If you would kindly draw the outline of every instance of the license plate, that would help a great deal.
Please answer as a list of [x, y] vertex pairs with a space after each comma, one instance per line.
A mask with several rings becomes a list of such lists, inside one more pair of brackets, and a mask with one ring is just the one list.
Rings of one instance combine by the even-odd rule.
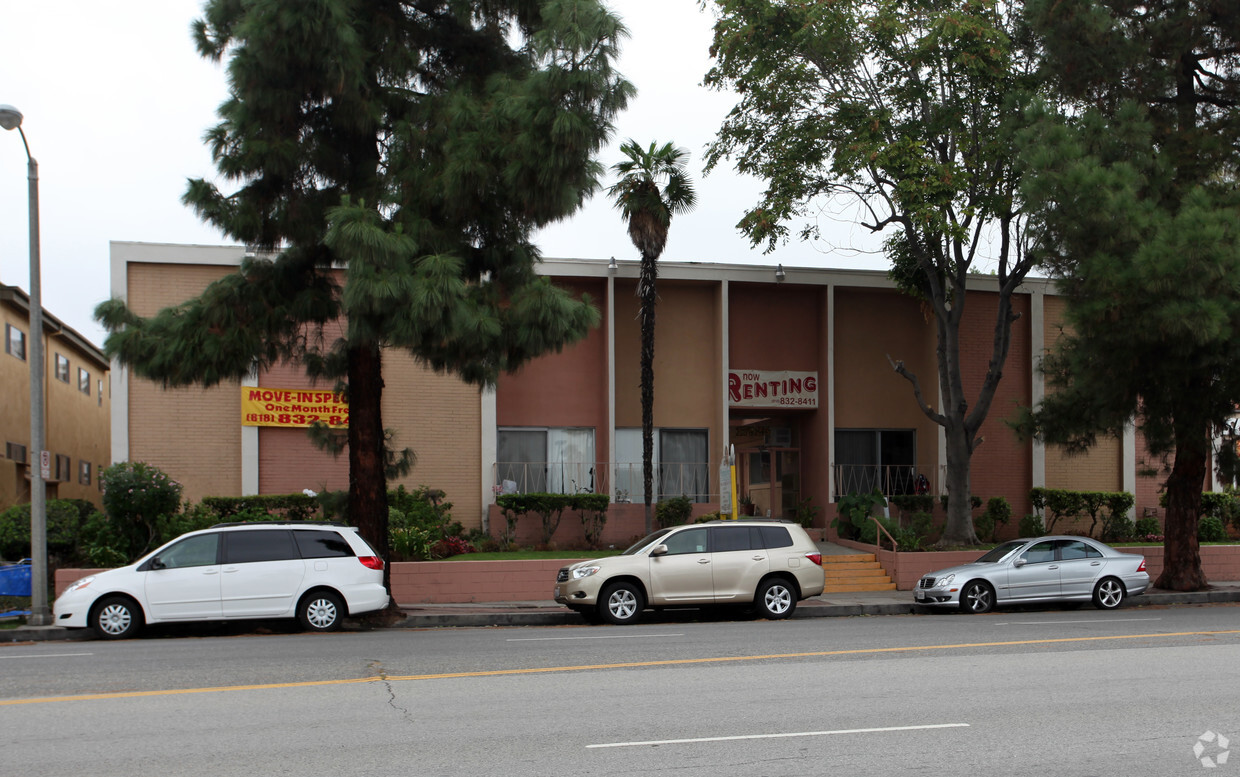
[[553, 598], [558, 599], [560, 596], [560, 588], [561, 587], [557, 586], [554, 589], [554, 593]]
[[915, 596], [915, 601], [924, 601], [928, 598], [925, 594], [921, 592], [917, 592]]

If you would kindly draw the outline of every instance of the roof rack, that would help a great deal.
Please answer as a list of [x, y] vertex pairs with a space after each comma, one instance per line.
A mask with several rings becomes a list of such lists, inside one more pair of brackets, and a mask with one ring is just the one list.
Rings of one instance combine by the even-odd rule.
[[296, 520], [279, 520], [277, 521], [249, 521], [227, 522], [218, 523], [209, 527], [210, 529], [245, 526], [287, 526], [291, 525], [300, 526], [328, 526], [344, 528], [352, 528], [347, 524], [336, 521], [318, 521], [308, 520], [304, 521]]

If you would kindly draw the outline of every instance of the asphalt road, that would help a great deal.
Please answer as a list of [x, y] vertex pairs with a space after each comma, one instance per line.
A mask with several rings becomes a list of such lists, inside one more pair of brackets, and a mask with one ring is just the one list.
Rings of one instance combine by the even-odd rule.
[[15, 775], [522, 775], [893, 775], [1142, 775], [1227, 774], [1231, 740], [1240, 748], [1240, 606], [1215, 605], [1102, 612], [1090, 609], [830, 619], [661, 623], [642, 626], [393, 630], [329, 635], [257, 634], [223, 637], [174, 636], [123, 642], [65, 642], [0, 647], [0, 728], [7, 742], [0, 772]]

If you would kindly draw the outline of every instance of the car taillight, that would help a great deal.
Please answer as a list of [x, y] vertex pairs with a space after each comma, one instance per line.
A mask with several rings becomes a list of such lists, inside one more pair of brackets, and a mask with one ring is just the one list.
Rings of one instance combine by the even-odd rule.
[[1142, 572], [1146, 571], [1146, 562], [1143, 557], [1136, 571]]
[[806, 553], [805, 557], [815, 564], [821, 566], [822, 564], [822, 553]]
[[381, 571], [384, 567], [384, 563], [382, 559], [376, 556], [361, 556], [357, 559], [366, 567], [375, 570]]

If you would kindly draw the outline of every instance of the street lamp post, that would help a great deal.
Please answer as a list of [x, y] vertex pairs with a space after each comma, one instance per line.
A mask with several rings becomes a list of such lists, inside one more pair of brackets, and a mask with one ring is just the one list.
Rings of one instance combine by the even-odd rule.
[[18, 129], [28, 157], [29, 248], [29, 343], [28, 347], [31, 421], [30, 450], [27, 455], [31, 487], [31, 613], [27, 622], [31, 627], [52, 625], [47, 593], [46, 513], [46, 494], [42, 468], [42, 456], [45, 448], [44, 359], [40, 269], [40, 246], [38, 200], [38, 166], [30, 151], [28, 142], [21, 127], [23, 116], [14, 106], [0, 104], [0, 127], [6, 130]]

